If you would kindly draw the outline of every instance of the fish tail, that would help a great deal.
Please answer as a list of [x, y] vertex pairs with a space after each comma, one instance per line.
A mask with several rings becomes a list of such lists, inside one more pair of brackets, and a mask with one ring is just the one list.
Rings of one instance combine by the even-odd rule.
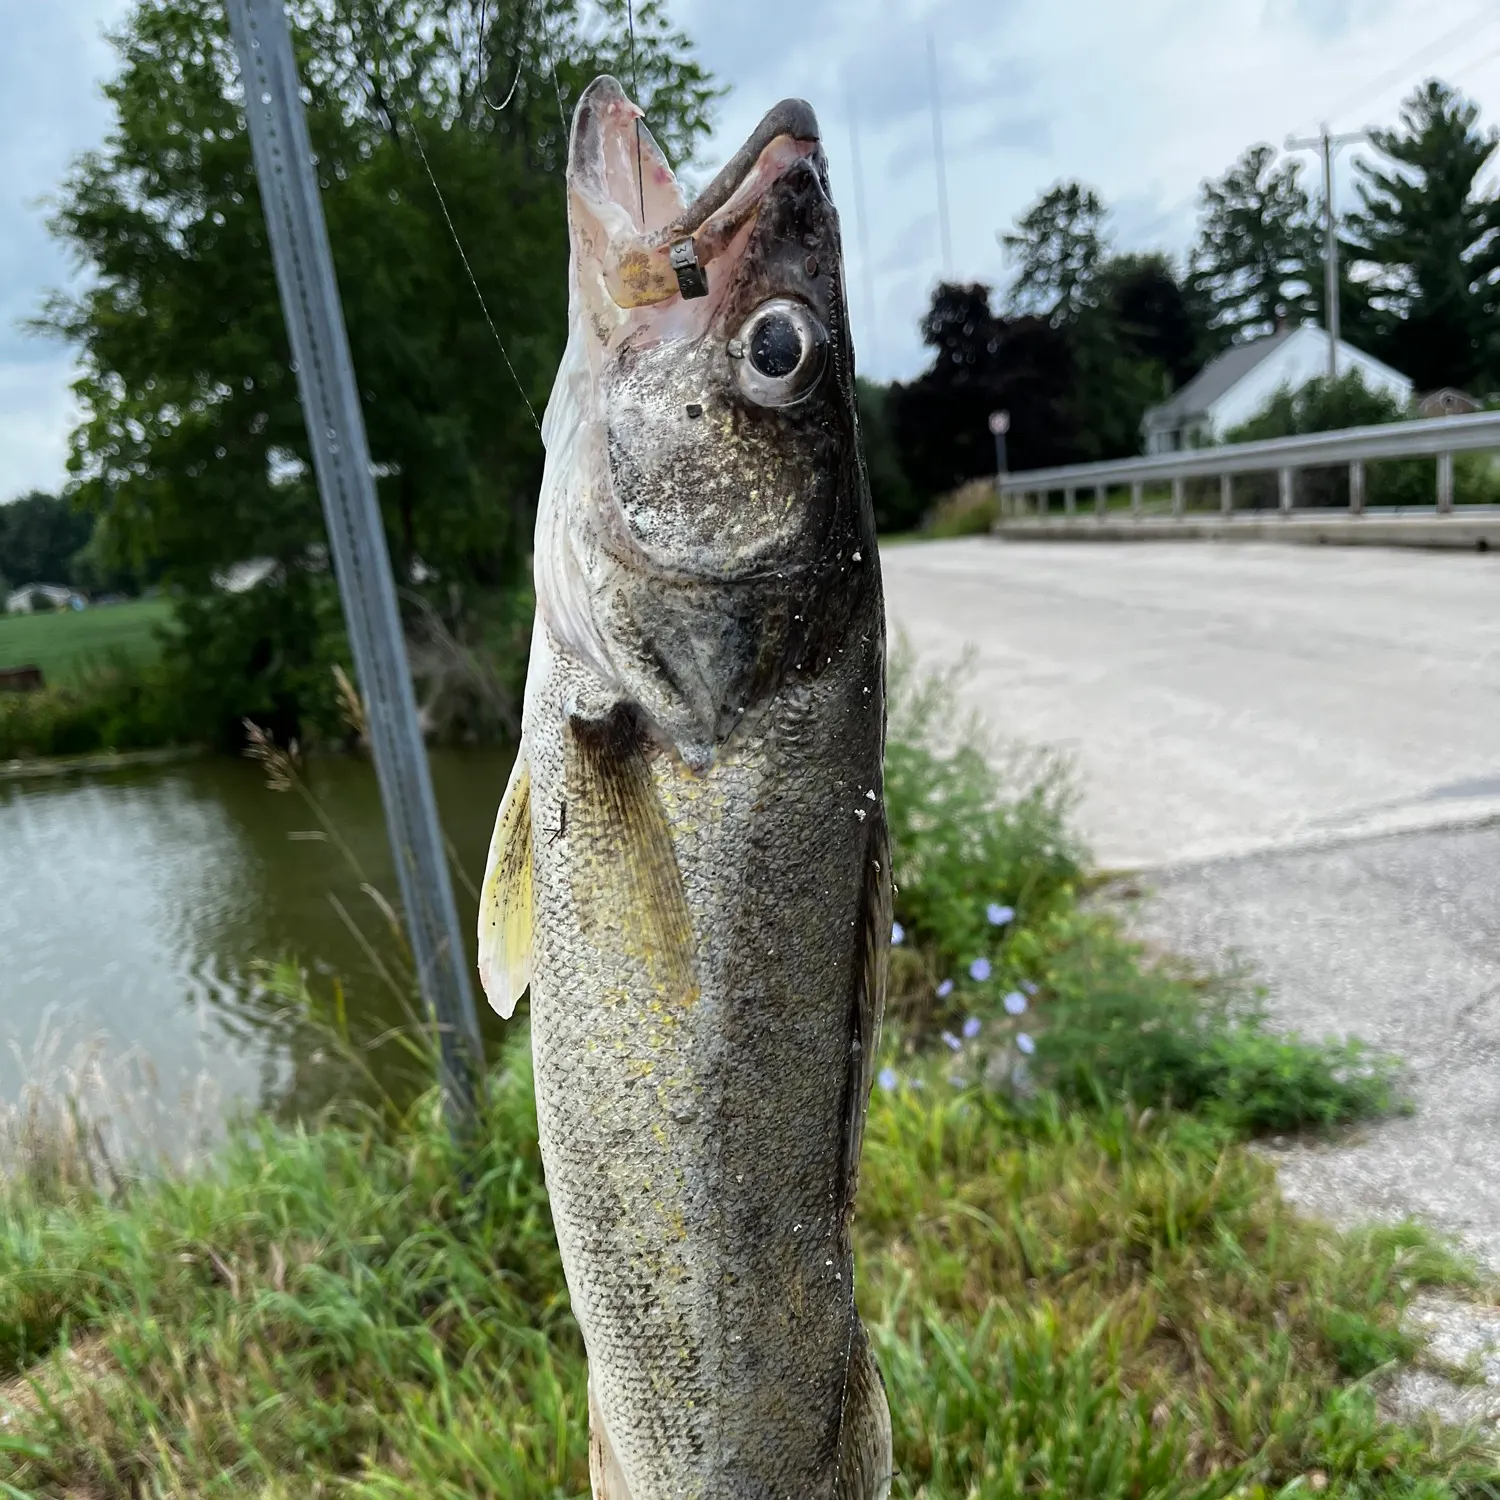
[[888, 1500], [893, 1474], [892, 1433], [886, 1389], [862, 1325], [856, 1324], [856, 1342], [851, 1354], [840, 1434], [839, 1468], [834, 1500]]
[[611, 1443], [595, 1395], [591, 1377], [588, 1384], [589, 1418], [589, 1463], [592, 1500], [631, 1500], [629, 1488]]

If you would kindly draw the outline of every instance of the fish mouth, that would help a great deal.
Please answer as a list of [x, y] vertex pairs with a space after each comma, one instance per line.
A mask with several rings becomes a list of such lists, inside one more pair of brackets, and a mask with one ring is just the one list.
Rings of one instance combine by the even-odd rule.
[[642, 122], [644, 116], [613, 77], [604, 74], [586, 88], [575, 113], [567, 173], [576, 248], [593, 260], [611, 301], [621, 310], [653, 307], [673, 299], [707, 295], [723, 284], [728, 252], [754, 218], [767, 192], [795, 165], [820, 150], [820, 136], [813, 108], [803, 100], [785, 99], [769, 110], [744, 144], [689, 206], [665, 157]]

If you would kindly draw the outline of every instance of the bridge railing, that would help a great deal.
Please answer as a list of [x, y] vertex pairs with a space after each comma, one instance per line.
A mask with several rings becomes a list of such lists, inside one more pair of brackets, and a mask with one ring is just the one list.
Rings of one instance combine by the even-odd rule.
[[1387, 423], [1307, 435], [1183, 450], [1129, 459], [1003, 474], [999, 482], [1002, 522], [1034, 516], [1056, 516], [1052, 500], [1060, 496], [1063, 517], [1105, 517], [1112, 508], [1112, 492], [1128, 489], [1131, 516], [1144, 518], [1146, 489], [1170, 486], [1170, 515], [1180, 517], [1186, 513], [1188, 481], [1218, 479], [1217, 512], [1227, 518], [1236, 511], [1235, 482], [1239, 476], [1274, 474], [1277, 478], [1277, 509], [1286, 516], [1298, 511], [1298, 475], [1308, 470], [1348, 469], [1348, 512], [1357, 515], [1382, 507], [1367, 507], [1366, 465], [1379, 460], [1433, 458], [1434, 504], [1426, 513], [1451, 514], [1454, 509], [1454, 455], [1500, 448], [1500, 411]]

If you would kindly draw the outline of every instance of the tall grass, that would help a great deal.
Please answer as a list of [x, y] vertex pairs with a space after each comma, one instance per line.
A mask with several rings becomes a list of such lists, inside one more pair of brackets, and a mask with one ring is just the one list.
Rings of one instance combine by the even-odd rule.
[[[1269, 1036], [1252, 1006], [1204, 981], [1156, 967], [1076, 899], [1085, 857], [1067, 831], [1068, 779], [1052, 760], [1010, 757], [1007, 781], [955, 707], [954, 687], [897, 672], [889, 785], [898, 885], [897, 1005], [870, 1110], [857, 1225], [860, 1302], [890, 1388], [900, 1500], [1050, 1495], [1161, 1500], [1323, 1493], [1362, 1500], [1500, 1496], [1500, 1458], [1481, 1435], [1385, 1422], [1378, 1397], [1386, 1371], [1418, 1354], [1400, 1328], [1403, 1307], [1424, 1286], [1480, 1294], [1475, 1272], [1414, 1225], [1340, 1236], [1299, 1219], [1279, 1199], [1271, 1169], [1243, 1143], [1255, 1129], [1334, 1121], [1379, 1107], [1386, 1074], [1333, 1050]], [[11, 1496], [378, 1497], [382, 1500], [537, 1499], [586, 1494], [586, 1371], [549, 1219], [525, 1035], [518, 1035], [486, 1082], [477, 1145], [460, 1152], [444, 1127], [436, 1094], [333, 1107], [298, 1125], [256, 1119], [240, 1127], [207, 1167], [115, 1182], [88, 1171], [15, 1171], [0, 1187], [0, 1494]], [[313, 1025], [329, 1005], [286, 968], [275, 982]], [[349, 1050], [334, 994], [329, 1048]]]
[[[25, 1186], [0, 1197], [0, 1370], [26, 1373], [0, 1385], [0, 1483], [10, 1495], [549, 1497], [586, 1493], [585, 1368], [549, 1223], [524, 1039], [489, 1080], [478, 1159], [459, 1160], [430, 1094], [395, 1128], [363, 1111], [301, 1129], [261, 1123], [239, 1134], [207, 1173], [144, 1182], [120, 1200], [59, 1201]], [[1471, 1281], [1465, 1268], [1413, 1227], [1340, 1238], [1299, 1221], [1279, 1202], [1269, 1168], [1214, 1129], [1183, 1115], [1069, 1109], [1055, 1099], [1022, 1112], [983, 1092], [948, 1090], [935, 1075], [924, 1086], [877, 1092], [871, 1108], [859, 1225], [861, 1300], [891, 1392], [901, 1495], [935, 1500], [1031, 1494], [1190, 1497], [1279, 1490], [1318, 1474], [1334, 1496], [1494, 1495], [1500, 1472], [1479, 1438], [1382, 1422], [1371, 1376], [1412, 1351], [1398, 1328], [1402, 1306], [1418, 1287]]]

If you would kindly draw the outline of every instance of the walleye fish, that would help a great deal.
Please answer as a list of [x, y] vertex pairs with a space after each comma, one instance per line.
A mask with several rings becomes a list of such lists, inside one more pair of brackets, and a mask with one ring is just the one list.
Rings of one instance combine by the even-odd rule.
[[535, 549], [537, 605], [519, 753], [497, 820], [480, 910], [480, 966], [489, 1001], [507, 1017], [528, 984], [542, 1155], [565, 1272], [589, 1362], [592, 1485], [596, 1500], [883, 1500], [890, 1488], [891, 1434], [885, 1391], [855, 1307], [850, 1229], [892, 924], [883, 792], [885, 619], [871, 505], [860, 447], [839, 232], [813, 110], [800, 100], [780, 103], [691, 207], [620, 85], [603, 76], [580, 99], [567, 164], [571, 334], [543, 424], [546, 456]]

